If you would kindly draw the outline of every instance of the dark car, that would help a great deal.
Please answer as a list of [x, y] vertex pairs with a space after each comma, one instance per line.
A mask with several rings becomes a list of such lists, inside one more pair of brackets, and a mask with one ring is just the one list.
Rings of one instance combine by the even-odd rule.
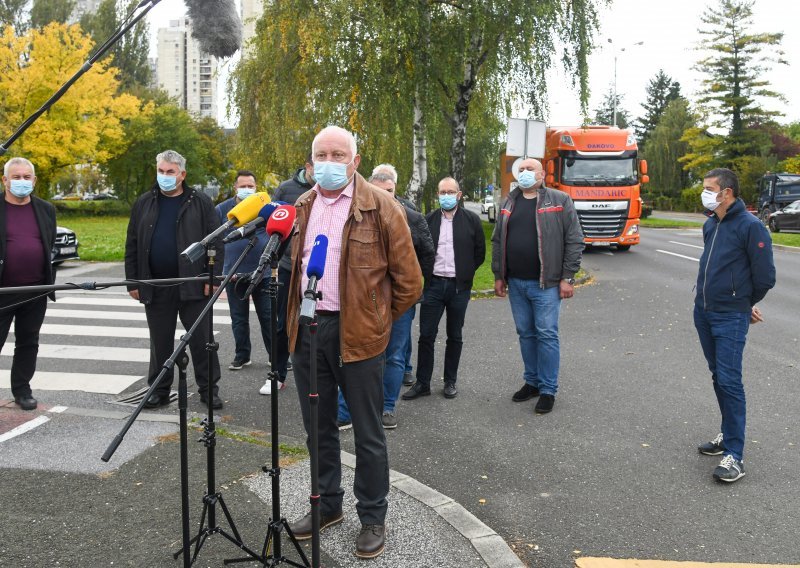
[[771, 231], [776, 233], [782, 230], [800, 230], [800, 200], [796, 200], [783, 208], [769, 215], [768, 224]]
[[78, 250], [79, 244], [75, 233], [71, 230], [64, 227], [58, 226], [54, 246], [52, 250], [52, 259], [51, 261], [53, 265], [58, 265], [67, 260], [74, 260], [79, 259]]

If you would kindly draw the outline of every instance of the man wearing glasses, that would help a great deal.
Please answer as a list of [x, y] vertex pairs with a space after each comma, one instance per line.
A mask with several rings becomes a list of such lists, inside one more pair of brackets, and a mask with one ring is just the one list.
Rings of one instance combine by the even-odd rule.
[[438, 197], [441, 208], [430, 213], [426, 218], [436, 250], [435, 262], [432, 276], [426, 279], [420, 311], [420, 335], [418, 345], [418, 359], [415, 382], [402, 398], [409, 401], [430, 394], [430, 385], [434, 362], [434, 346], [441, 317], [446, 312], [446, 329], [447, 337], [444, 364], [444, 397], [450, 399], [455, 398], [458, 392], [456, 387], [458, 368], [463, 344], [462, 333], [466, 310], [469, 302], [474, 274], [485, 258], [485, 239], [480, 219], [477, 215], [458, 205], [462, 196], [458, 182], [449, 176], [438, 182]]

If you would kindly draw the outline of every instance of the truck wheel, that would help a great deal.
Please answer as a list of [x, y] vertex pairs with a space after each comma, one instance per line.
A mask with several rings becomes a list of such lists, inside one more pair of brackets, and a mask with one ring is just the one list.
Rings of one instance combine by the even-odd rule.
[[768, 226], [769, 222], [769, 216], [771, 213], [770, 209], [765, 207], [761, 212], [760, 218], [762, 222], [765, 226]]
[[775, 219], [771, 219], [770, 221], [769, 219], [769, 227], [771, 231], [771, 232], [778, 233], [780, 232], [780, 229], [776, 220]]
[[629, 250], [631, 247], [631, 245], [617, 245], [617, 250], [622, 252], [629, 251]]

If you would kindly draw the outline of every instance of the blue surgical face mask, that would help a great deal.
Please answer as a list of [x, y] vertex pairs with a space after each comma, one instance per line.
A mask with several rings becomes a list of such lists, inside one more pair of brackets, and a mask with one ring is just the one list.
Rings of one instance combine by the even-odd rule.
[[165, 192], [170, 192], [174, 191], [177, 187], [177, 176], [167, 175], [158, 173], [157, 176], [157, 182], [161, 190]]
[[28, 196], [32, 193], [33, 189], [33, 184], [32, 180], [20, 179], [11, 179], [10, 182], [10, 190], [13, 195], [19, 198], [23, 198]]
[[439, 201], [440, 205], [443, 210], [449, 211], [453, 209], [457, 206], [457, 195], [445, 194], [447, 195], [439, 195]]
[[526, 189], [533, 187], [536, 183], [536, 172], [529, 170], [524, 170], [519, 173], [518, 182], [520, 187]]
[[319, 186], [328, 191], [334, 191], [343, 188], [349, 181], [347, 174], [347, 168], [352, 162], [345, 164], [337, 162], [325, 161], [314, 161], [314, 177]]
[[237, 190], [237, 197], [241, 200], [243, 200], [255, 193], [255, 189], [251, 187], [238, 187]]

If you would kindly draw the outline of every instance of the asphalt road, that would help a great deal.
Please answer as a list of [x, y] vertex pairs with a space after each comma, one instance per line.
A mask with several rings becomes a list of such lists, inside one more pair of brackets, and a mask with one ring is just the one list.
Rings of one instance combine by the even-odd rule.
[[[528, 566], [564, 567], [580, 556], [733, 562], [796, 563], [800, 510], [797, 401], [800, 394], [796, 289], [800, 280], [800, 254], [776, 250], [778, 284], [761, 305], [767, 322], [752, 327], [744, 360], [749, 409], [745, 478], [732, 486], [715, 483], [710, 476], [717, 459], [698, 455], [696, 446], [719, 432], [719, 417], [708, 374], [690, 318], [701, 240], [699, 231], [643, 230], [643, 243], [624, 253], [596, 249], [584, 255], [584, 264], [594, 279], [563, 305], [561, 383], [553, 414], [534, 416], [532, 402], [512, 403], [509, 397], [522, 383], [517, 339], [506, 299], [479, 299], [468, 307], [458, 398], [445, 400], [436, 381], [434, 396], [398, 404], [399, 429], [387, 432], [392, 467], [455, 499], [514, 546]], [[268, 371], [263, 346], [254, 350], [253, 365], [237, 372], [223, 371], [224, 424], [239, 431], [270, 431], [269, 398], [256, 394]], [[41, 358], [38, 371], [58, 373], [100, 372], [124, 376], [145, 374], [146, 362]], [[60, 390], [36, 392], [43, 403], [118, 411], [113, 395]], [[107, 348], [147, 349], [146, 338], [120, 339], [98, 335], [54, 336], [48, 343]], [[292, 379], [280, 398], [280, 432], [291, 442], [304, 439]], [[122, 269], [118, 264], [65, 269], [59, 278], [77, 282], [121, 279]], [[46, 451], [35, 457], [41, 470], [54, 472], [52, 490], [78, 491], [80, 480], [59, 483], [59, 456]], [[223, 369], [234, 355], [227, 324], [217, 323]], [[68, 430], [93, 438], [101, 449], [110, 441], [108, 432], [95, 432], [89, 419]], [[135, 459], [122, 472], [135, 483], [158, 471], [136, 471]], [[236, 471], [253, 469], [265, 459], [239, 456]], [[3, 479], [28, 479], [24, 470], [4, 470]], [[353, 451], [352, 433], [342, 435], [344, 449]], [[92, 306], [56, 305], [50, 308], [92, 310]], [[443, 340], [438, 343], [437, 372], [441, 371]], [[78, 449], [87, 443], [75, 434], [69, 437]], [[104, 501], [100, 490], [91, 492], [98, 508]], [[194, 396], [189, 410], [201, 413], [202, 408]], [[95, 297], [125, 298], [118, 290]], [[141, 514], [133, 502], [125, 511], [132, 516]], [[2, 357], [0, 369], [9, 369], [10, 358]], [[5, 501], [16, 497], [6, 484]], [[161, 412], [178, 414], [174, 404]], [[61, 323], [78, 323], [78, 319], [62, 318]]]

